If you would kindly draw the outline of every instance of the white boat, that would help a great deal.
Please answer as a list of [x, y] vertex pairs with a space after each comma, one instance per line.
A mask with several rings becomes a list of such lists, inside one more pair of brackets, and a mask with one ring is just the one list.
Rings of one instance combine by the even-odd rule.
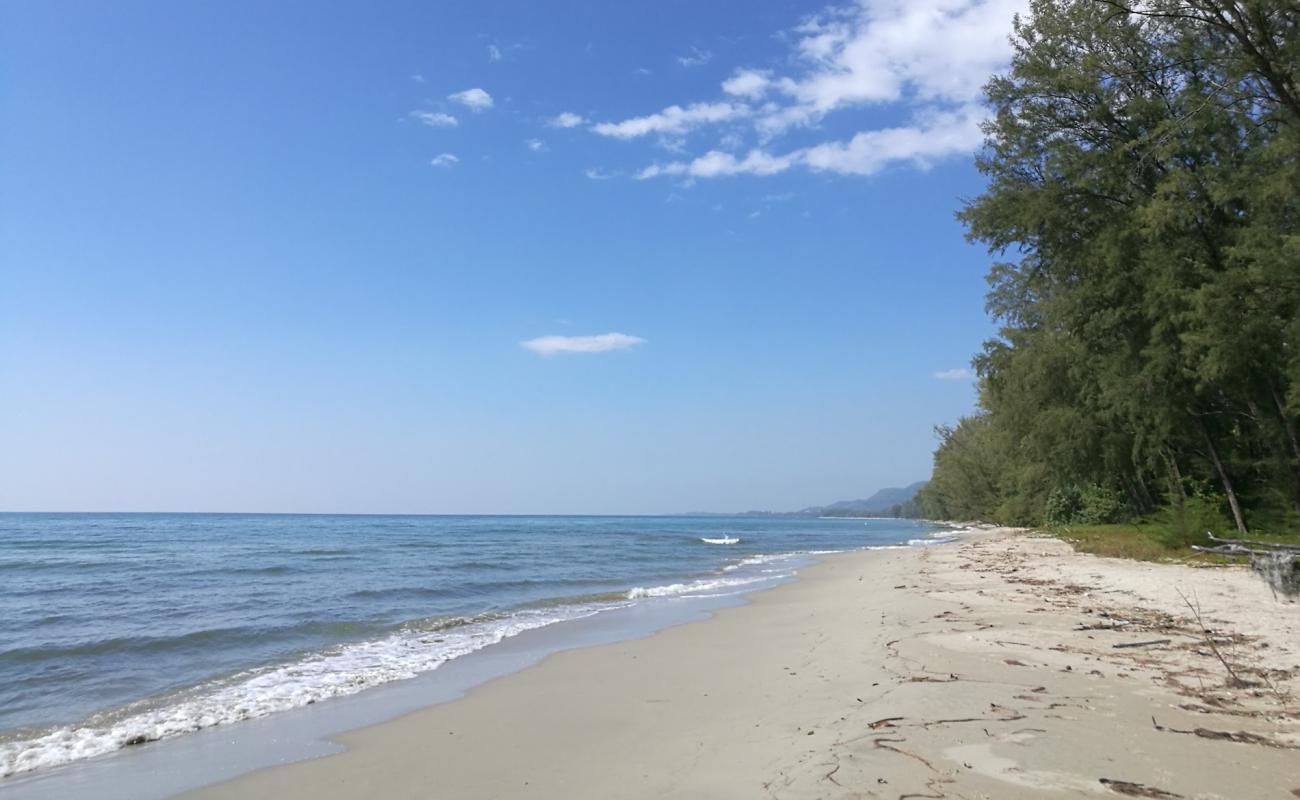
[[730, 545], [739, 543], [740, 539], [736, 537], [724, 535], [722, 538], [701, 538], [702, 542], [710, 544], [725, 545]]

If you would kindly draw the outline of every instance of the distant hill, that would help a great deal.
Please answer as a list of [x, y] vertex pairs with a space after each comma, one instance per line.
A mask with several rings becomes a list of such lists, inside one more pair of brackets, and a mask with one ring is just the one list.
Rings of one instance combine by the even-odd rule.
[[927, 481], [919, 481], [908, 486], [899, 488], [895, 487], [881, 489], [865, 499], [841, 501], [824, 506], [817, 506], [806, 508], [797, 513], [801, 515], [818, 516], [891, 516], [893, 507], [908, 503], [926, 485]]

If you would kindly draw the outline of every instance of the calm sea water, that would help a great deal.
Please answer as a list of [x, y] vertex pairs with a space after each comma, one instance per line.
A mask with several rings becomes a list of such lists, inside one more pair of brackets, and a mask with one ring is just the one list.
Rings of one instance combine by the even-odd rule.
[[418, 674], [523, 631], [634, 603], [739, 591], [789, 574], [791, 555], [924, 541], [935, 529], [906, 521], [733, 517], [466, 517], [147, 514], [0, 514], [0, 777], [40, 769], [203, 728], [258, 717]]

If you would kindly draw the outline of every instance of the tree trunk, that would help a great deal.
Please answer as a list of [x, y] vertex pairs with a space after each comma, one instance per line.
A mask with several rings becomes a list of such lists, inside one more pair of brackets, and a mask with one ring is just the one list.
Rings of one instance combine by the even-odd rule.
[[1139, 509], [1140, 513], [1149, 513], [1155, 508], [1155, 502], [1140, 471], [1133, 478], [1132, 483], [1136, 486], [1137, 498], [1140, 506]]
[[1223, 485], [1238, 533], [1245, 534], [1249, 533], [1238, 499], [1227, 472], [1219, 456], [1207, 429], [1199, 416], [1192, 414], [1205, 442], [1209, 456]]
[[1298, 462], [1300, 462], [1300, 440], [1297, 436], [1297, 431], [1294, 422], [1288, 414], [1275, 385], [1270, 380], [1269, 387], [1278, 413], [1283, 423], [1293, 453]]
[[1274, 383], [1270, 379], [1269, 384], [1270, 392], [1275, 404], [1276, 409], [1288, 438], [1290, 446], [1296, 460], [1291, 466], [1291, 478], [1294, 492], [1293, 503], [1300, 509], [1300, 439], [1298, 439], [1295, 424], [1289, 415]]
[[1170, 478], [1172, 486], [1177, 491], [1177, 501], [1180, 505], [1186, 501], [1186, 491], [1181, 473], [1176, 458], [1172, 452], [1166, 448], [1165, 457], [1170, 469]]

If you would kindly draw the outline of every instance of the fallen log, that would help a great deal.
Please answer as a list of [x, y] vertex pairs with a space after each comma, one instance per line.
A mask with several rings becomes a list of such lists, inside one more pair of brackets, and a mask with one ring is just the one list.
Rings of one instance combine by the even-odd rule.
[[1209, 547], [1197, 545], [1191, 547], [1197, 551], [1224, 555], [1248, 557], [1252, 571], [1261, 576], [1276, 593], [1280, 593], [1289, 598], [1300, 596], [1300, 545], [1249, 540], [1224, 539], [1207, 531], [1208, 538], [1217, 544]]

